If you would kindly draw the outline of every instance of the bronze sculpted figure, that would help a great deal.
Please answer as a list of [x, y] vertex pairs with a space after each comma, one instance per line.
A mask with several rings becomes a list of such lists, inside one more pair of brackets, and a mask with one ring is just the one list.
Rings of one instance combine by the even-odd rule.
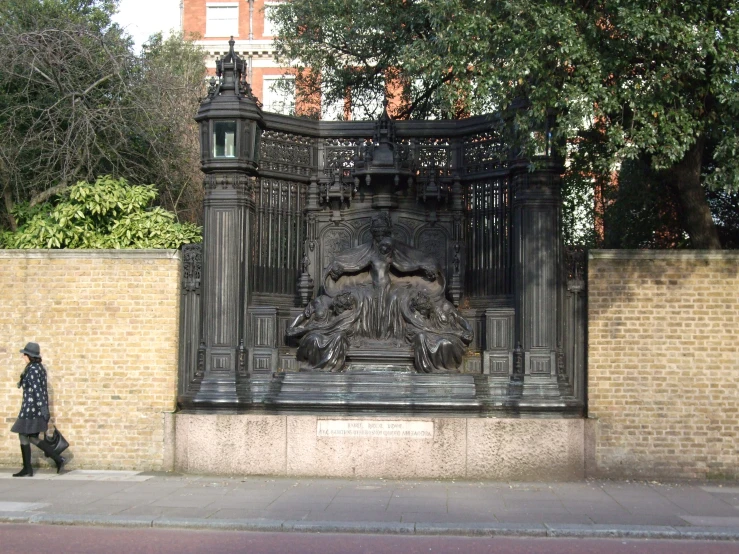
[[350, 338], [353, 333], [353, 326], [356, 315], [356, 298], [349, 292], [343, 292], [332, 298], [326, 295], [320, 295], [308, 304], [302, 314], [301, 313], [287, 330], [288, 337], [302, 337], [297, 353], [297, 359], [304, 367], [319, 371], [340, 371], [343, 367]]
[[372, 219], [371, 228], [372, 240], [337, 254], [324, 271], [323, 293], [313, 300], [287, 330], [288, 336], [300, 338], [297, 357], [303, 371], [339, 371], [343, 369], [348, 348], [355, 346], [388, 349], [413, 346], [415, 370], [428, 373], [456, 371], [473, 336], [470, 325], [445, 298], [445, 277], [436, 260], [392, 237], [392, 227], [389, 215], [384, 213]]

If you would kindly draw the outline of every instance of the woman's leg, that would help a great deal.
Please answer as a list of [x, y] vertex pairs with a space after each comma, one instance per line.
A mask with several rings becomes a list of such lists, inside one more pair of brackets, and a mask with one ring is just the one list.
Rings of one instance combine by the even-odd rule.
[[13, 477], [22, 477], [26, 476], [33, 477], [33, 470], [31, 464], [31, 460], [30, 439], [28, 435], [21, 434], [19, 433], [20, 446], [23, 460], [23, 469], [19, 472], [13, 475]]

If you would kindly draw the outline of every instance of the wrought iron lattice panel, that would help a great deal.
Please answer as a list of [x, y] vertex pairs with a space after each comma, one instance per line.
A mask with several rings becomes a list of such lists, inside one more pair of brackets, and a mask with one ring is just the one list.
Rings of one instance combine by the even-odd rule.
[[342, 178], [349, 178], [353, 167], [355, 158], [358, 157], [360, 148], [365, 144], [366, 139], [362, 138], [331, 138], [324, 141], [325, 148], [324, 173], [327, 177], [332, 177], [335, 171], [339, 169]]
[[264, 171], [280, 172], [300, 176], [309, 176], [312, 168], [311, 158], [312, 138], [276, 131], [265, 131], [262, 136], [262, 140], [260, 148], [260, 168]]
[[492, 132], [488, 132], [472, 136], [465, 139], [463, 146], [462, 163], [465, 174], [470, 175], [479, 174], [502, 169], [507, 166], [508, 151], [499, 134]]
[[253, 270], [252, 288], [254, 292], [285, 294], [296, 294], [296, 284], [302, 258], [302, 246], [304, 239], [304, 221], [303, 210], [305, 203], [305, 187], [300, 183], [284, 180], [263, 178], [259, 180], [255, 196], [256, 209], [252, 222], [252, 233], [253, 241], [249, 248]]
[[436, 178], [451, 178], [455, 169], [454, 163], [453, 148], [450, 140], [446, 138], [425, 138], [416, 141], [414, 158], [417, 170], [420, 178], [427, 178], [433, 175]]
[[507, 177], [470, 182], [465, 185], [465, 190], [466, 260], [465, 292], [469, 296], [488, 296], [507, 295], [511, 293], [511, 228], [510, 187]]

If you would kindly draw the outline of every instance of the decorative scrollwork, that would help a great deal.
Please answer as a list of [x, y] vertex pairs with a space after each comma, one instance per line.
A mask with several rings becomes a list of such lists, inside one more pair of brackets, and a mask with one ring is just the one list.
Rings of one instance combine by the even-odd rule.
[[237, 371], [240, 377], [245, 377], [247, 373], [246, 354], [246, 349], [242, 338], [239, 343], [237, 357]]
[[522, 346], [520, 342], [518, 342], [513, 352], [513, 366], [514, 364], [513, 372], [516, 377], [522, 378], [524, 374], [523, 362], [524, 364], [524, 354]]
[[249, 194], [253, 193], [255, 186], [255, 181], [254, 177], [238, 174], [207, 174], [204, 179], [204, 185], [206, 190], [227, 189], [232, 189], [239, 190], [245, 193]]
[[262, 141], [260, 149], [260, 168], [264, 171], [271, 171], [303, 176], [310, 175], [312, 167], [311, 159], [312, 139], [303, 136], [274, 131], [265, 131], [262, 136]]
[[325, 268], [337, 253], [347, 249], [351, 247], [351, 239], [348, 231], [343, 229], [330, 229], [323, 234], [322, 243], [323, 265]]
[[199, 382], [203, 379], [205, 371], [206, 346], [204, 342], [201, 342], [198, 348], [197, 353], [197, 364], [195, 373], [193, 377], [192, 382]]
[[501, 168], [507, 166], [507, 150], [500, 136], [496, 133], [489, 132], [476, 135], [465, 140], [463, 147], [463, 163], [465, 174], [477, 174]]
[[329, 177], [333, 177], [335, 170], [339, 170], [341, 178], [349, 178], [352, 170], [354, 167], [355, 159], [359, 154], [360, 147], [365, 143], [365, 139], [355, 138], [350, 139], [329, 139], [325, 141], [325, 151], [324, 174]]
[[199, 292], [202, 272], [202, 244], [187, 244], [182, 246], [183, 270], [183, 290], [187, 292]]
[[567, 376], [564, 351], [560, 342], [557, 347], [556, 354], [557, 371], [558, 381], [563, 382], [567, 382]]
[[442, 230], [435, 228], [427, 228], [420, 233], [417, 243], [417, 248], [421, 251], [437, 260], [443, 268], [446, 268], [447, 247], [446, 242], [446, 235]]
[[452, 177], [454, 168], [451, 142], [445, 138], [435, 138], [433, 139], [425, 139], [417, 143], [416, 148], [415, 165], [418, 171], [420, 180], [428, 179], [432, 177], [436, 179]]
[[352, 226], [355, 230], [361, 229], [363, 227], [368, 226], [370, 222], [370, 218], [364, 217], [362, 218], [356, 218], [349, 221], [348, 220], [348, 224]]
[[414, 231], [424, 223], [416, 219], [400, 217], [398, 219], [398, 223], [408, 228], [413, 231]]

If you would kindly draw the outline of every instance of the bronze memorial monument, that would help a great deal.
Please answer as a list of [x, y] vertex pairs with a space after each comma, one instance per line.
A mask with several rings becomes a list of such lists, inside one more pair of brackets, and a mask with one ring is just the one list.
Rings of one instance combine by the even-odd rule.
[[[503, 131], [513, 126], [513, 114], [494, 114], [453, 121], [393, 121], [385, 109], [377, 121], [324, 122], [263, 112], [246, 81], [246, 65], [230, 41], [230, 51], [217, 62], [217, 73], [198, 113], [205, 189], [203, 245], [184, 246], [178, 407], [182, 411], [413, 414], [435, 413], [474, 416], [534, 414], [582, 415], [584, 410], [585, 308], [580, 262], [562, 246], [560, 177], [564, 167], [550, 146], [535, 159], [523, 159]], [[549, 120], [525, 132], [549, 135]]]

